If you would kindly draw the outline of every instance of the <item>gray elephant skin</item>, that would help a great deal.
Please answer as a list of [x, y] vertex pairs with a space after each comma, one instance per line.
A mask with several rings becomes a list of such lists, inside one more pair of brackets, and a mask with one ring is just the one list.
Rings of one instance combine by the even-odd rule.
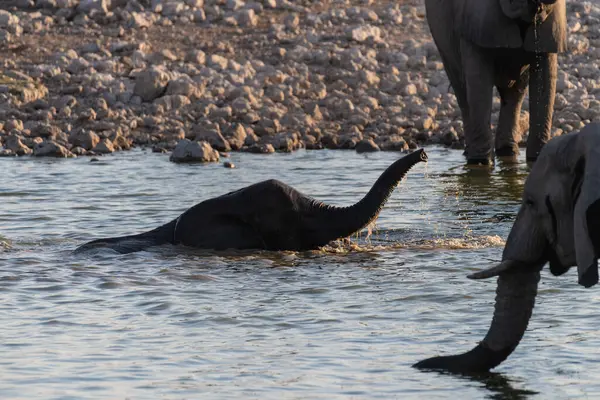
[[[518, 145], [522, 133], [519, 127], [520, 112], [525, 95], [529, 89], [530, 124], [526, 155], [528, 161], [536, 160], [542, 147], [550, 138], [556, 88], [557, 66], [557, 54], [566, 50], [567, 35], [566, 0], [425, 0], [426, 16], [432, 36], [437, 47], [461, 111], [464, 127], [466, 164], [493, 164], [495, 155], [514, 159], [519, 153]], [[501, 96], [501, 108], [495, 138], [491, 130], [491, 116], [494, 85]]]
[[123, 254], [142, 250], [149, 247], [168, 243], [215, 250], [239, 249], [290, 250], [307, 250], [319, 248], [334, 240], [346, 237], [359, 231], [376, 219], [381, 209], [394, 189], [412, 167], [418, 163], [427, 161], [427, 155], [424, 150], [420, 149], [396, 161], [383, 172], [366, 195], [357, 203], [348, 207], [338, 207], [325, 204], [301, 193], [288, 185], [273, 179], [260, 182], [233, 192], [201, 202], [187, 210], [176, 219], [151, 231], [135, 235], [94, 240], [77, 248], [74, 252], [100, 248], [108, 248]]
[[533, 310], [541, 269], [548, 262], [551, 274], [558, 276], [565, 273], [573, 266], [577, 266], [579, 284], [588, 288], [598, 283], [598, 269], [597, 260], [600, 255], [600, 123], [588, 124], [578, 132], [553, 138], [543, 148], [526, 181], [521, 205], [503, 251], [502, 260], [498, 266], [469, 275], [474, 279], [483, 279], [498, 276], [494, 315], [487, 335], [475, 348], [464, 354], [431, 358], [417, 363], [414, 367], [462, 373], [475, 373], [484, 372], [500, 364], [514, 351], [524, 334]]

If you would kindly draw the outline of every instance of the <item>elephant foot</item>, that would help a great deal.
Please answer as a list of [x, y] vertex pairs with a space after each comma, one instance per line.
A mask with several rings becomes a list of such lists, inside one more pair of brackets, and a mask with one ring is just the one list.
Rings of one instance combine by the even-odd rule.
[[497, 157], [514, 157], [518, 156], [519, 152], [518, 146], [514, 145], [516, 146], [507, 146], [500, 148], [496, 149], [495, 153]]
[[527, 156], [526, 158], [526, 162], [529, 163], [534, 163], [537, 159], [539, 157], [535, 156]]
[[501, 148], [496, 150], [496, 156], [501, 163], [506, 164], [513, 164], [518, 163], [519, 150], [517, 146], [509, 146]]
[[493, 166], [493, 160], [490, 160], [492, 159], [485, 157], [487, 158], [467, 158], [467, 165], [470, 166], [485, 166], [483, 167]]

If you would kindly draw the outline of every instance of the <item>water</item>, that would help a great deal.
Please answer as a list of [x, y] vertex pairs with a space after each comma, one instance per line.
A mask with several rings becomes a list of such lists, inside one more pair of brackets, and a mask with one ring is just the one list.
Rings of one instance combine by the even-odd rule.
[[236, 398], [284, 399], [387, 398], [549, 398], [592, 397], [600, 395], [598, 316], [600, 312], [599, 291], [577, 287], [575, 270], [557, 278], [544, 269], [535, 313], [524, 341], [493, 377], [477, 379], [421, 372], [409, 366], [425, 357], [470, 349], [485, 335], [492, 315], [495, 281], [470, 281], [464, 276], [498, 259], [518, 206], [527, 168], [523, 162], [515, 167], [498, 166], [491, 174], [483, 170], [466, 171], [460, 150], [428, 149], [430, 163], [416, 166], [393, 194], [370, 237], [363, 231], [353, 245], [303, 253], [220, 254], [167, 246], [128, 255], [103, 254], [96, 257], [75, 257], [68, 252], [83, 242], [100, 237], [134, 233], [153, 228], [173, 218], [197, 202], [273, 176], [321, 200], [340, 205], [350, 205], [366, 192], [381, 171], [399, 156], [393, 152], [362, 155], [349, 151], [319, 151], [269, 155], [231, 154], [238, 169], [230, 170], [218, 165], [175, 165], [164, 155], [134, 151], [107, 156], [92, 164], [88, 158], [68, 160], [0, 159], [0, 333], [0, 397], [13, 399]]

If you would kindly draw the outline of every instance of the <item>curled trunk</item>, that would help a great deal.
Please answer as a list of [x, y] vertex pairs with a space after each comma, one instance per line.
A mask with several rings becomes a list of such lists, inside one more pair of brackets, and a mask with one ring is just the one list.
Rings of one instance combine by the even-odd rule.
[[444, 370], [459, 373], [475, 373], [486, 372], [500, 364], [514, 351], [524, 334], [533, 311], [538, 284], [540, 277], [539, 268], [531, 268], [525, 271], [512, 271], [501, 274], [498, 279], [495, 309], [491, 326], [484, 340], [469, 352], [457, 355], [431, 358], [418, 362], [414, 367], [423, 369]]
[[324, 243], [349, 236], [361, 230], [375, 220], [394, 189], [412, 167], [417, 163], [427, 161], [427, 155], [423, 149], [420, 149], [398, 160], [388, 167], [380, 176], [366, 195], [357, 203], [348, 207], [337, 207], [320, 204], [312, 216], [314, 223], [312, 230], [318, 234]]

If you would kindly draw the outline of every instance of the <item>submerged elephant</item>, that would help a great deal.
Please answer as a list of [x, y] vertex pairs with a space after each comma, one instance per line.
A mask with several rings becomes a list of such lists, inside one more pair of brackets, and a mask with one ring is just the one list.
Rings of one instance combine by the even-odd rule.
[[[557, 75], [557, 53], [566, 51], [566, 0], [425, 0], [426, 14], [431, 33], [441, 56], [446, 73], [454, 90], [464, 123], [465, 149], [468, 164], [492, 164], [494, 147], [497, 156], [516, 157], [519, 152], [518, 144], [520, 140], [519, 116], [523, 100], [529, 86], [530, 124], [526, 155], [528, 161], [534, 161], [545, 143], [550, 139]], [[498, 89], [501, 99], [501, 106], [495, 141], [490, 128], [494, 85]]]
[[471, 279], [483, 279], [498, 276], [495, 310], [490, 329], [482, 342], [469, 352], [457, 355], [431, 358], [415, 364], [417, 368], [444, 370], [455, 372], [484, 372], [499, 365], [514, 351], [524, 334], [533, 310], [541, 269], [548, 262], [552, 275], [561, 275], [567, 272], [571, 266], [578, 265], [578, 283], [588, 288], [598, 283], [598, 269], [597, 260], [600, 256], [600, 123], [589, 124], [580, 131], [554, 138], [544, 146], [525, 183], [522, 203], [504, 249], [501, 262], [498, 266], [470, 275]]
[[151, 231], [135, 235], [94, 240], [79, 247], [75, 252], [97, 248], [109, 248], [121, 253], [128, 253], [142, 250], [148, 247], [168, 243], [215, 250], [236, 249], [293, 250], [310, 250], [323, 246], [334, 240], [350, 236], [374, 221], [393, 190], [415, 164], [427, 161], [427, 154], [421, 149], [396, 161], [383, 172], [366, 195], [357, 203], [348, 207], [338, 207], [325, 204], [301, 193], [286, 184], [273, 179], [260, 182], [233, 192], [204, 201], [190, 208], [174, 220]]

